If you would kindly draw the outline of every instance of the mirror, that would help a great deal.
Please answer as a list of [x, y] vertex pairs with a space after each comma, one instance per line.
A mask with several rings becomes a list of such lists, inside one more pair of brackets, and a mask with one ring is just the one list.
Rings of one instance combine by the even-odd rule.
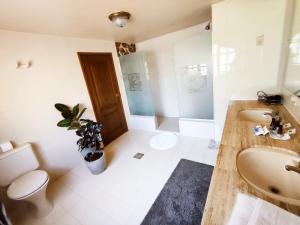
[[292, 19], [290, 32], [289, 39], [289, 47], [287, 63], [285, 75], [284, 87], [294, 94], [300, 98], [300, 0], [295, 0], [293, 9], [294, 11], [293, 19]]

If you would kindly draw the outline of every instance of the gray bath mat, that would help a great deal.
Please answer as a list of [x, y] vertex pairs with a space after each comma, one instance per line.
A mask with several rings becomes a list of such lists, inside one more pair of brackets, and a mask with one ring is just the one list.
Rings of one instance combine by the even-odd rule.
[[210, 183], [211, 177], [213, 170], [213, 166], [208, 165], [184, 159], [181, 159], [177, 166], [170, 177], [149, 211], [141, 224], [142, 225], [199, 225], [201, 222], [203, 212]]

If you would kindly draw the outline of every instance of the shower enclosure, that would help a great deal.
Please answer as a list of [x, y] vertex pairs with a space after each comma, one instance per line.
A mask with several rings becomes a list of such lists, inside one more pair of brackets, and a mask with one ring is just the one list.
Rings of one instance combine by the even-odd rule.
[[[167, 130], [194, 135], [195, 130], [202, 130], [203, 136], [213, 133], [213, 88], [212, 65], [212, 57], [211, 32], [200, 32], [198, 33], [176, 41], [166, 50], [170, 53], [165, 56], [163, 51], [157, 48], [151, 51], [156, 51], [155, 54], [148, 51], [134, 53], [120, 57], [120, 60], [126, 91], [130, 113], [134, 117], [139, 116], [139, 120], [142, 116], [144, 121], [138, 121], [143, 123], [147, 118], [151, 119], [155, 118], [155, 127], [159, 130], [163, 122], [176, 124], [168, 126]], [[164, 109], [168, 109], [172, 105], [173, 114], [164, 113]], [[159, 64], [162, 60], [167, 62], [155, 66], [155, 62]], [[163, 57], [159, 58], [160, 50]], [[168, 91], [170, 89], [176, 90], [172, 92]]]
[[150, 85], [150, 77], [148, 68], [144, 53], [134, 53], [124, 56], [120, 56], [120, 60], [122, 71], [126, 92], [130, 113], [132, 115], [151, 116], [155, 115]]
[[203, 35], [199, 35], [177, 42], [174, 47], [174, 62], [178, 92], [178, 98], [179, 116], [180, 118], [201, 119], [206, 119], [210, 120], [213, 119], [213, 88], [212, 65], [212, 57], [211, 34], [212, 33], [208, 32]]

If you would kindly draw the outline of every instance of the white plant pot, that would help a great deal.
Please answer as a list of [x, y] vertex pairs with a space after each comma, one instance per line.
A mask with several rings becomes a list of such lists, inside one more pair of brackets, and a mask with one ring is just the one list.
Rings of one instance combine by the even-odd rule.
[[89, 162], [85, 160], [85, 162], [87, 166], [91, 172], [91, 173], [95, 175], [99, 174], [105, 170], [106, 164], [105, 152], [103, 151], [101, 151], [102, 155], [99, 159], [95, 160], [96, 161]]

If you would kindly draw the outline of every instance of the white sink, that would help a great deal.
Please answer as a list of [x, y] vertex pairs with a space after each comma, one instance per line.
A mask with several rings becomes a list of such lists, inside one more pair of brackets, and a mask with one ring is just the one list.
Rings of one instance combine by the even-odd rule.
[[297, 153], [284, 149], [263, 147], [261, 148], [250, 148], [243, 150], [238, 153], [236, 163], [239, 174], [246, 182], [258, 190], [272, 198], [283, 202], [295, 205], [300, 206], [300, 174], [294, 171], [287, 171], [285, 167], [288, 165], [299, 168], [300, 157]]
[[272, 117], [267, 113], [272, 113], [272, 110], [268, 109], [248, 109], [246, 110], [240, 111], [238, 115], [241, 120], [252, 122], [261, 123], [270, 123], [272, 119]]

